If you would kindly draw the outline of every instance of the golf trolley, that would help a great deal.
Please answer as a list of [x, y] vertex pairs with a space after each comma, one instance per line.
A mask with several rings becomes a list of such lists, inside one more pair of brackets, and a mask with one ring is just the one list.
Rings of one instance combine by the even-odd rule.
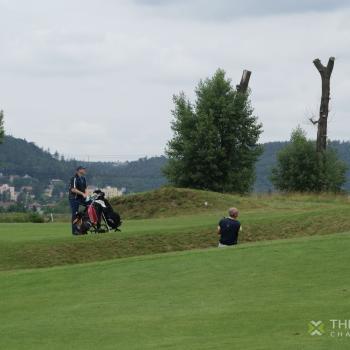
[[77, 214], [77, 226], [80, 234], [94, 233], [96, 234], [114, 231], [120, 231], [119, 227], [121, 226], [122, 222], [119, 214], [113, 210], [112, 206], [106, 198], [104, 192], [96, 190], [93, 195], [86, 199], [86, 206], [84, 211]]

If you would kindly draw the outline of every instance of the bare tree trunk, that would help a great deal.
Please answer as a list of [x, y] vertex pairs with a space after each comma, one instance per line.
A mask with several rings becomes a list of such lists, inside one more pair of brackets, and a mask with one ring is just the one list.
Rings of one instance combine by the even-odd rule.
[[240, 84], [236, 86], [238, 92], [242, 93], [246, 93], [247, 89], [248, 89], [250, 77], [251, 75], [251, 71], [245, 70], [244, 69], [242, 76]]
[[316, 146], [317, 152], [322, 152], [326, 150], [327, 146], [327, 135], [328, 117], [329, 111], [330, 89], [330, 80], [331, 76], [334, 66], [335, 58], [330, 56], [327, 66], [324, 66], [319, 59], [315, 59], [313, 62], [320, 74], [322, 82], [322, 92], [320, 108], [319, 117], [319, 121], [313, 121], [313, 123], [318, 125], [317, 140], [317, 144]]

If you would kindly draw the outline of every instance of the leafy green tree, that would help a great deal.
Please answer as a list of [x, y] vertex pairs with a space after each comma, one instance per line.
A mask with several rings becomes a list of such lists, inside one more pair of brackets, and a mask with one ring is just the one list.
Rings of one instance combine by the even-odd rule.
[[251, 106], [248, 93], [238, 93], [232, 86], [231, 80], [226, 78], [224, 70], [218, 69], [212, 78], [200, 82], [196, 89], [196, 100], [194, 104], [189, 101], [183, 92], [173, 97], [174, 103], [172, 129], [174, 134], [172, 139], [168, 142], [166, 151], [169, 161], [164, 169], [164, 173], [170, 182], [176, 186], [195, 188], [224, 192], [238, 192], [242, 193], [250, 191], [255, 179], [255, 163], [262, 151], [257, 143], [262, 130], [262, 126], [253, 115], [253, 110]]
[[4, 123], [3, 125], [4, 120], [4, 116], [3, 111], [0, 111], [0, 143], [2, 143], [4, 135]]
[[277, 156], [277, 165], [272, 171], [272, 175], [271, 179], [275, 187], [279, 190], [289, 192], [339, 192], [346, 181], [346, 174], [347, 166], [343, 161], [339, 160], [337, 154], [333, 149], [329, 148], [325, 152], [321, 153], [316, 152], [314, 141], [308, 140], [304, 131], [299, 126], [292, 134], [290, 143], [279, 152]]

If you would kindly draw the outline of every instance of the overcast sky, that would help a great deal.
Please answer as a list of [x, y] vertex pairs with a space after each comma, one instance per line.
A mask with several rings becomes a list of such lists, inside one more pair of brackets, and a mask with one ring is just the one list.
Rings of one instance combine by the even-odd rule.
[[191, 98], [199, 79], [212, 75], [218, 67], [225, 69], [235, 84], [239, 82], [243, 68], [251, 70], [252, 104], [265, 129], [261, 141], [284, 140], [289, 138], [291, 130], [299, 124], [307, 130], [310, 137], [315, 137], [316, 131], [307, 121], [312, 114], [317, 115], [320, 95], [320, 76], [311, 61], [318, 56], [325, 64], [330, 56], [336, 57], [331, 90], [332, 94], [329, 133], [332, 139], [349, 140], [350, 48], [350, 1], [334, 0], [263, 0], [49, 0], [0, 0], [0, 109], [5, 110], [6, 133], [32, 141], [39, 145], [64, 154], [108, 160], [107, 155], [113, 155], [113, 159], [133, 159], [143, 155], [158, 155], [163, 153], [166, 142], [171, 136], [170, 123], [171, 119], [172, 95], [182, 90]]

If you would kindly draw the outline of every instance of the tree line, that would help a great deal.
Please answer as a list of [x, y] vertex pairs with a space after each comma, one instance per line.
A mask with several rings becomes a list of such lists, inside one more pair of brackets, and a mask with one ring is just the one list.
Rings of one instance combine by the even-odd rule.
[[128, 191], [133, 192], [144, 191], [162, 186], [166, 181], [162, 174], [161, 169], [166, 161], [165, 157], [142, 158], [138, 160], [134, 161], [120, 163], [108, 162], [82, 162], [75, 160], [66, 160], [57, 154], [53, 155], [47, 150], [42, 149], [33, 143], [25, 140], [6, 135], [3, 139], [3, 143], [0, 146], [0, 171], [6, 178], [10, 175], [15, 175], [22, 176], [28, 175], [32, 178], [18, 178], [13, 180], [13, 185], [17, 188], [24, 186], [32, 186], [35, 195], [39, 196], [49, 184], [51, 179], [62, 179], [67, 185], [70, 178], [74, 173], [77, 166], [81, 164], [88, 168], [88, 183], [97, 187], [114, 186], [119, 188], [126, 187]]
[[[0, 173], [24, 176], [26, 173], [33, 178], [15, 178], [12, 184], [18, 189], [23, 186], [32, 186], [35, 195], [39, 196], [52, 178], [61, 178], [66, 183], [74, 171], [74, 163], [60, 158], [52, 161], [53, 155], [47, 156], [47, 150], [43, 150], [29, 142], [6, 135], [0, 147]], [[89, 167], [89, 183], [102, 186], [109, 185], [119, 187], [126, 187], [131, 192], [139, 192], [157, 188], [166, 184], [167, 180], [162, 173], [162, 169], [166, 166], [168, 159], [163, 156], [158, 157], [143, 158], [137, 161], [118, 164], [105, 162], [89, 163], [85, 164]], [[255, 165], [255, 180], [252, 191], [259, 192], [267, 192], [275, 190], [270, 180], [271, 170], [277, 163], [277, 154], [291, 142], [270, 142], [260, 145], [263, 151]], [[350, 142], [331, 141], [330, 148], [336, 150], [339, 156], [346, 164], [350, 165]], [[343, 189], [350, 190], [350, 173], [348, 170], [346, 183]], [[39, 175], [40, 179], [34, 178]], [[25, 164], [26, 159], [30, 160]], [[5, 183], [6, 179], [1, 180]]]

